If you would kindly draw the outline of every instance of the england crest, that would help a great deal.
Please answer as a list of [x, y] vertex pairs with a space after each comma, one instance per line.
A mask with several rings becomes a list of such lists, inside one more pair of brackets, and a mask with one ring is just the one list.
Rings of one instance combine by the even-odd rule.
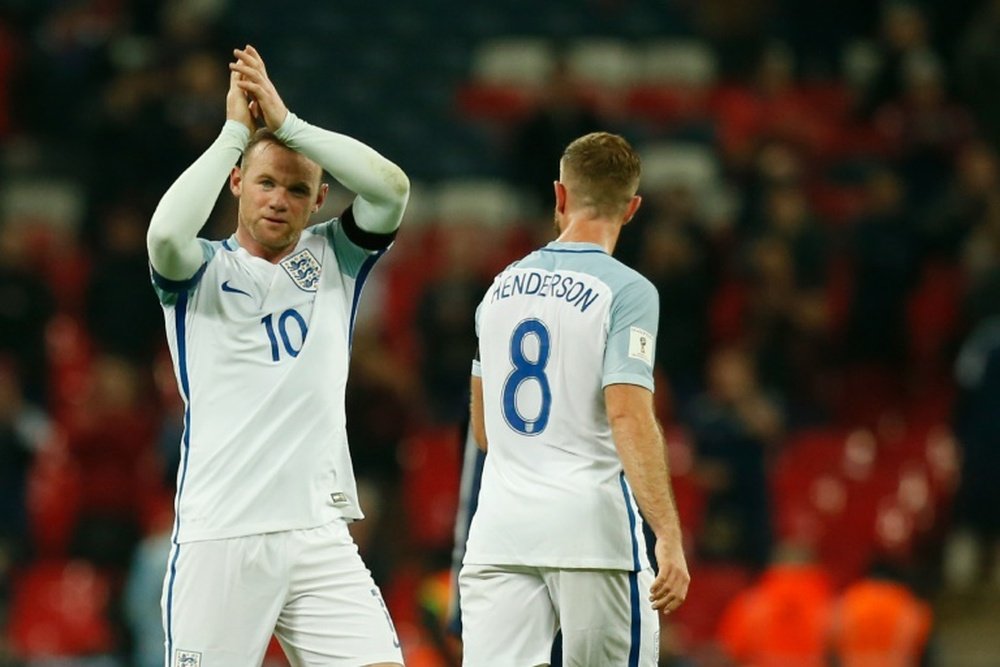
[[317, 291], [321, 270], [321, 265], [307, 247], [279, 262], [286, 272], [299, 288], [305, 291], [312, 292]]
[[175, 653], [174, 667], [201, 667], [201, 652], [188, 651], [177, 649]]

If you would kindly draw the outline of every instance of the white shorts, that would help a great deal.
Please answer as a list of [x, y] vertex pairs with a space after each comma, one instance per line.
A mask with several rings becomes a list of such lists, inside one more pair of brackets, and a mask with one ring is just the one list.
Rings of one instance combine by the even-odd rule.
[[279, 532], [228, 539], [183, 543], [172, 547], [161, 599], [166, 637], [166, 666], [171, 667], [250, 667], [261, 663], [272, 634], [276, 635], [292, 665], [354, 667], [378, 662], [403, 663], [398, 638], [379, 590], [362, 561], [343, 519], [317, 528]]
[[562, 569], [512, 566], [464, 565], [459, 577], [465, 667], [499, 667], [548, 665], [557, 630], [562, 630], [563, 667], [596, 666], [648, 667], [657, 665], [659, 652], [659, 617], [647, 599], [654, 576], [650, 568], [637, 573], [616, 570]]

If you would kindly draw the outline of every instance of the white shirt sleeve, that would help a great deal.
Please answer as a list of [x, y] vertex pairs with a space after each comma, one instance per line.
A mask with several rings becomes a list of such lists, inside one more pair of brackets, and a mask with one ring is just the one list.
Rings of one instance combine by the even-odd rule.
[[218, 137], [200, 157], [180, 175], [162, 197], [153, 214], [147, 234], [147, 247], [152, 268], [159, 275], [170, 280], [184, 280], [196, 275], [204, 261], [204, 255], [197, 238], [198, 233], [209, 217], [219, 195], [220, 188], [239, 159], [250, 137], [249, 128], [236, 121], [228, 120]]
[[317, 163], [339, 182], [357, 195], [353, 204], [353, 214], [358, 227], [365, 231], [380, 234], [392, 233], [398, 228], [409, 196], [409, 182], [404, 172], [396, 165], [371, 148], [357, 140], [307, 123], [290, 112], [275, 134], [291, 148], [302, 153]]

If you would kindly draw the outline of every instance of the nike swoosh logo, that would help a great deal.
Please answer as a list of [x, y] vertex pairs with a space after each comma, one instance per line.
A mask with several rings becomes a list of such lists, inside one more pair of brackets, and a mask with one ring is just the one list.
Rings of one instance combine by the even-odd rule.
[[251, 294], [238, 288], [231, 286], [228, 280], [222, 283], [221, 286], [222, 291], [227, 292], [242, 294], [252, 298]]

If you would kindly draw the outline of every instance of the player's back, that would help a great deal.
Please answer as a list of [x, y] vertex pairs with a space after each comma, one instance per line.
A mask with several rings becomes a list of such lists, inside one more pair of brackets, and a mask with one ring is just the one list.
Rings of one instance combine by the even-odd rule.
[[[651, 386], [651, 372], [657, 303], [655, 289], [646, 280], [593, 244], [554, 242], [514, 264], [497, 276], [477, 311], [486, 432], [489, 446], [480, 498], [466, 562], [512, 563], [568, 567], [608, 567], [628, 569], [635, 565], [634, 543], [639, 527], [638, 512], [622, 472], [606, 414], [603, 392], [606, 385], [621, 382]], [[651, 312], [637, 327], [631, 314], [642, 307]], [[649, 372], [635, 372], [636, 364], [649, 366]], [[608, 349], [609, 336], [622, 344]]]

